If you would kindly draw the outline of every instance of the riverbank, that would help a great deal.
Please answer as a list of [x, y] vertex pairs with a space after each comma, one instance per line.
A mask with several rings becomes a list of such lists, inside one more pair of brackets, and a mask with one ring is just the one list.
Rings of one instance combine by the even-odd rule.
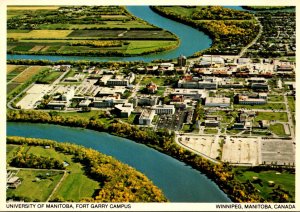
[[[109, 202], [165, 202], [167, 201], [162, 192], [143, 174], [113, 158], [105, 155], [95, 150], [85, 148], [74, 144], [66, 143], [61, 143], [51, 140], [19, 137], [10, 135], [7, 139], [7, 144], [18, 145], [20, 148], [13, 146], [15, 151], [15, 156], [7, 159], [11, 166], [22, 168], [31, 168], [32, 175], [38, 168], [40, 172], [45, 166], [50, 171], [54, 168], [67, 171], [65, 178], [60, 185], [58, 191], [54, 193], [50, 191], [48, 187], [43, 189], [39, 189], [39, 194], [34, 194], [38, 183], [23, 181], [20, 187], [19, 192], [9, 191], [10, 196], [21, 200], [23, 198], [29, 201], [37, 200], [42, 201], [39, 196], [44, 196], [44, 202], [47, 195], [44, 193], [50, 193], [48, 199], [51, 201], [60, 201]], [[77, 186], [69, 188], [70, 182], [68, 181], [77, 182], [81, 186], [86, 183], [85, 187], [81, 188], [82, 191], [78, 190]], [[23, 190], [31, 184], [31, 195], [27, 195], [28, 189]], [[63, 162], [69, 164], [63, 167]], [[49, 198], [53, 193], [53, 198]], [[53, 167], [55, 165], [61, 168]], [[42, 156], [47, 154], [47, 157]], [[68, 192], [63, 192], [68, 189]], [[138, 188], [143, 187], [143, 189]]]
[[67, 117], [63, 117], [56, 113], [36, 111], [7, 111], [7, 121], [18, 121], [38, 123], [48, 123], [68, 126], [77, 127], [81, 127], [102, 132], [107, 132], [118, 136], [127, 138], [138, 142], [144, 144], [170, 156], [184, 162], [203, 173], [217, 184], [228, 196], [233, 202], [263, 202], [263, 199], [260, 197], [258, 192], [249, 181], [243, 184], [236, 180], [233, 174], [232, 169], [228, 164], [213, 164], [207, 160], [178, 146], [174, 141], [174, 133], [169, 134], [167, 131], [161, 131], [155, 132], [149, 129], [142, 129], [125, 123], [121, 123], [116, 120], [110, 123], [104, 123], [104, 121], [100, 119], [95, 120], [91, 119]]
[[234, 55], [238, 55], [242, 48], [249, 44], [257, 35], [259, 31], [259, 27], [253, 14], [245, 11], [240, 11], [217, 6], [201, 7], [182, 7], [176, 6], [172, 7], [156, 6], [151, 6], [152, 10], [161, 15], [168, 18], [185, 24], [202, 31], [208, 35], [213, 41], [212, 46], [208, 49], [203, 50], [194, 54], [194, 56], [198, 56], [202, 54], [215, 54]]

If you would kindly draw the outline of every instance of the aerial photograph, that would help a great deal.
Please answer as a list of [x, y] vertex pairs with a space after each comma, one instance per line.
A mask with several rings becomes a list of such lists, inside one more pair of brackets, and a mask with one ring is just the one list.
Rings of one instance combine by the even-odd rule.
[[[249, 6], [151, 5], [136, 6], [106, 5], [7, 5], [6, 14], [6, 199], [7, 207], [22, 202], [65, 203], [64, 207], [73, 206], [66, 203], [119, 203], [109, 207], [130, 209], [130, 203], [222, 203], [220, 210], [230, 203], [264, 203], [264, 205], [253, 204], [249, 209], [295, 209], [296, 195], [295, 173], [296, 143], [295, 137], [296, 125], [295, 113], [296, 91], [295, 67], [296, 63], [296, 6]], [[108, 207], [104, 204], [93, 205], [96, 209]]]

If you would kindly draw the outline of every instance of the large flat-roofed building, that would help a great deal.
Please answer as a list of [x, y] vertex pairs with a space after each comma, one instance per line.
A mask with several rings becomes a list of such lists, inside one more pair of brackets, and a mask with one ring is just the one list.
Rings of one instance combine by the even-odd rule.
[[265, 104], [267, 103], [267, 99], [261, 98], [250, 98], [247, 96], [239, 96], [238, 101], [239, 104], [250, 105], [256, 105]]
[[149, 109], [144, 109], [141, 114], [139, 118], [139, 124], [142, 125], [150, 125], [155, 115], [155, 110]]
[[220, 124], [220, 122], [216, 120], [205, 120], [204, 123], [206, 127], [218, 127]]
[[126, 77], [121, 75], [115, 76], [115, 78], [110, 78], [108, 81], [107, 79], [107, 84], [105, 85], [112, 86], [127, 86], [131, 84], [135, 79], [135, 74], [133, 73], [128, 73], [130, 74]]
[[176, 90], [172, 93], [171, 94], [176, 96], [181, 95], [185, 97], [185, 98], [189, 98], [193, 99], [198, 100], [202, 98], [204, 98], [208, 95], [208, 91], [204, 90], [196, 89], [174, 89]]
[[133, 105], [130, 103], [125, 103], [123, 104], [119, 104], [115, 105], [115, 109], [117, 110], [120, 117], [124, 118], [128, 118], [131, 114], [131, 113], [133, 110]]
[[266, 79], [261, 77], [252, 77], [247, 80], [247, 81], [251, 83], [266, 83]]
[[52, 100], [47, 104], [47, 108], [51, 109], [60, 110], [61, 110], [68, 106], [68, 102], [66, 101], [58, 101]]
[[61, 97], [62, 97], [62, 101], [69, 101], [73, 98], [75, 94], [75, 90], [74, 87], [68, 87], [70, 88], [66, 88], [68, 89], [63, 93]]
[[207, 97], [205, 101], [205, 106], [208, 107], [229, 107], [230, 105], [230, 98], [224, 97]]
[[157, 104], [158, 102], [159, 97], [157, 96], [148, 95], [147, 97], [146, 95], [144, 96], [135, 97], [133, 100], [134, 106], [153, 106]]
[[269, 88], [267, 83], [252, 83], [251, 86], [252, 89], [255, 90], [268, 90]]
[[155, 113], [158, 114], [174, 114], [175, 112], [175, 106], [173, 105], [157, 105], [153, 108], [155, 109]]
[[125, 99], [117, 99], [116, 97], [110, 96], [112, 97], [99, 98], [95, 98], [93, 102], [93, 106], [99, 108], [105, 108], [112, 107], [117, 104], [123, 104], [127, 102], [127, 100]]
[[178, 81], [178, 87], [181, 88], [202, 89], [217, 89], [217, 82], [213, 80], [203, 80], [197, 77], [190, 77], [188, 76]]
[[98, 93], [95, 95], [100, 96], [109, 96], [118, 94], [123, 95], [126, 90], [126, 88], [122, 87], [117, 87], [113, 88], [107, 87], [99, 87], [98, 89]]

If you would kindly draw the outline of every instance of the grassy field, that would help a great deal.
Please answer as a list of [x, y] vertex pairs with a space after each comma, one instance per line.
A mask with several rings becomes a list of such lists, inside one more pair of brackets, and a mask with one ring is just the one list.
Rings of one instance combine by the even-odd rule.
[[295, 98], [292, 96], [287, 96], [288, 104], [291, 112], [295, 112]]
[[[245, 182], [248, 180], [258, 189], [260, 190], [261, 195], [265, 198], [269, 198], [272, 192], [273, 188], [277, 186], [278, 185], [282, 188], [290, 193], [292, 197], [292, 199], [295, 199], [295, 174], [287, 173], [289, 172], [266, 171], [257, 172], [251, 171], [242, 171], [238, 173], [240, 174], [236, 174], [237, 179], [241, 181], [241, 182]], [[253, 179], [256, 177], [262, 181], [259, 183], [255, 183], [258, 182]], [[269, 186], [269, 181], [274, 181], [274, 186]], [[236, 168], [235, 171], [242, 170], [244, 170], [241, 168]]]
[[[19, 185], [17, 189], [8, 189], [7, 192], [7, 197], [9, 200], [9, 197], [14, 195], [17, 196], [22, 197], [26, 197], [28, 202], [29, 201], [38, 201], [45, 202], [63, 175], [63, 171], [38, 170], [27, 170], [23, 169], [18, 172], [17, 176], [21, 179], [22, 183], [23, 184]], [[45, 178], [46, 179], [41, 179], [40, 176], [44, 176]], [[49, 176], [46, 176], [48, 172]], [[38, 178], [41, 180], [36, 180]]]
[[62, 72], [53, 71], [51, 72], [47, 75], [47, 76], [40, 80], [39, 79], [39, 83], [47, 84], [51, 84], [52, 83], [64, 73]]
[[284, 99], [282, 95], [271, 95], [269, 96], [268, 97], [268, 101], [273, 102], [284, 102]]
[[[44, 147], [37, 146], [28, 148], [28, 154], [32, 154], [39, 155], [46, 157], [54, 158], [58, 160], [67, 162], [70, 165], [66, 167], [68, 172], [65, 178], [51, 198], [61, 197], [65, 200], [78, 201], [85, 197], [90, 197], [94, 194], [95, 190], [99, 189], [99, 183], [89, 178], [84, 174], [84, 170], [81, 164], [73, 162], [72, 155], [66, 155], [62, 153], [58, 152], [53, 149], [45, 149]], [[42, 172], [47, 172], [45, 171], [36, 170], [26, 171], [22, 170], [21, 175], [17, 175], [24, 179], [20, 187], [15, 190], [16, 195], [25, 196], [29, 192], [25, 190], [30, 186], [34, 189], [31, 196], [29, 196], [32, 200], [37, 199], [40, 201], [45, 201], [51, 193], [58, 182], [62, 176], [62, 171], [58, 172], [52, 172], [57, 174], [57, 177], [50, 179], [42, 180], [39, 182], [33, 182], [36, 176]], [[19, 146], [15, 145], [8, 145], [8, 154], [12, 154], [12, 152]], [[38, 193], [41, 193], [40, 198]], [[10, 191], [13, 195], [14, 192]], [[26, 174], [22, 174], [23, 171]], [[54, 181], [51, 183], [52, 179]]]
[[280, 136], [284, 136], [286, 135], [285, 133], [284, 126], [281, 124], [279, 123], [275, 123], [277, 124], [270, 125], [270, 130], [276, 134], [276, 135]]
[[209, 134], [217, 134], [218, 130], [215, 128], [205, 128], [204, 131], [204, 133]]
[[288, 113], [282, 112], [258, 112], [258, 113], [254, 120], [256, 121], [267, 120], [275, 120], [283, 122], [287, 122], [288, 121], [287, 114]]
[[234, 107], [236, 109], [244, 108], [247, 109], [259, 109], [276, 110], [285, 110], [286, 108], [284, 103], [266, 103], [268, 104], [260, 105], [241, 105], [235, 104]]
[[163, 86], [165, 81], [165, 79], [161, 77], [144, 77], [140, 83], [140, 85], [146, 85], [150, 83], [151, 82], [155, 83], [157, 86]]

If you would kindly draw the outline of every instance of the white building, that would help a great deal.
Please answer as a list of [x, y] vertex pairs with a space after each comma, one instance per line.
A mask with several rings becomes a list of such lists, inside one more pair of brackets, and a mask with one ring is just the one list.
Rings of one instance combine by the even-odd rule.
[[173, 105], [157, 105], [153, 108], [155, 109], [155, 113], [158, 114], [174, 114], [175, 112], [175, 106]]
[[205, 102], [205, 106], [210, 107], [229, 107], [230, 105], [230, 98], [224, 97], [207, 97]]
[[181, 95], [185, 97], [185, 98], [189, 98], [193, 99], [198, 100], [202, 98], [205, 98], [208, 94], [209, 93], [205, 90], [193, 89], [174, 89], [176, 90], [172, 93], [170, 94], [175, 95]]
[[125, 103], [123, 104], [119, 104], [115, 105], [115, 109], [117, 109], [119, 111], [120, 117], [128, 118], [131, 114], [133, 110], [133, 104], [129, 103]]
[[149, 109], [144, 109], [141, 114], [139, 118], [139, 124], [142, 125], [150, 125], [155, 115], [155, 110]]
[[74, 97], [75, 93], [74, 87], [69, 87], [62, 95], [62, 101], [67, 101], [67, 102], [69, 101]]

